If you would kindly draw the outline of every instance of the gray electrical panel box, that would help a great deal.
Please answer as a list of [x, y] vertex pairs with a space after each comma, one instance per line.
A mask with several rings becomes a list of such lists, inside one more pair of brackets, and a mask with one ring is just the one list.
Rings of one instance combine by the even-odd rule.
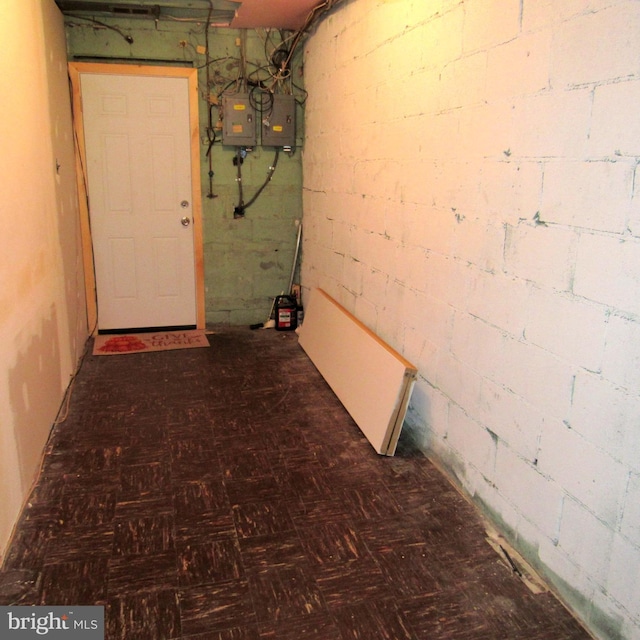
[[223, 107], [223, 123], [222, 140], [224, 145], [243, 146], [249, 147], [255, 146], [257, 142], [256, 123], [255, 111], [249, 99], [249, 94], [239, 94], [233, 94], [223, 95], [222, 99]]
[[285, 94], [275, 94], [273, 97], [273, 103], [271, 111], [263, 114], [262, 123], [262, 135], [261, 144], [264, 146], [283, 147], [295, 147], [296, 126], [295, 122], [296, 104], [294, 96]]

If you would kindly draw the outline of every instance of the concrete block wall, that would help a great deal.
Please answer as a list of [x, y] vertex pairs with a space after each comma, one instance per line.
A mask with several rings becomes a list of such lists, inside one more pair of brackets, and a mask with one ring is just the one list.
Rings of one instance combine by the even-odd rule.
[[[236, 167], [232, 164], [236, 153], [235, 147], [221, 145], [221, 131], [216, 131], [217, 141], [211, 149], [213, 177], [213, 189], [209, 191], [207, 87], [204, 25], [200, 23], [117, 18], [103, 18], [102, 25], [68, 16], [65, 20], [69, 58], [97, 59], [103, 62], [166, 64], [182, 63], [199, 68], [202, 205], [204, 222], [204, 255], [206, 320], [208, 324], [249, 325], [267, 320], [273, 299], [288, 287], [297, 236], [296, 222], [302, 218], [301, 175], [301, 154], [298, 148], [293, 155], [281, 153], [273, 178], [257, 200], [247, 210], [244, 218], [234, 219], [234, 209], [239, 199]], [[210, 28], [209, 38], [211, 78], [217, 78], [217, 84], [210, 89], [213, 95], [223, 87], [227, 78], [237, 77], [241, 32], [225, 28]], [[274, 148], [257, 146], [247, 156], [241, 169], [245, 203], [249, 201], [264, 182], [275, 157]], [[264, 43], [257, 33], [246, 31], [246, 57], [250, 73], [266, 64]], [[304, 124], [303, 110], [299, 107], [297, 117], [298, 126], [297, 145], [301, 146]], [[134, 42], [130, 45], [118, 32], [103, 25], [108, 24], [133, 37]], [[304, 84], [296, 64], [294, 81], [299, 85]], [[214, 123], [218, 114], [214, 109]]]
[[302, 276], [304, 291], [321, 286], [418, 367], [419, 373], [406, 426], [423, 449], [437, 459], [600, 638], [640, 639], [640, 170], [640, 117], [640, 3], [630, 0], [346, 0], [324, 19], [305, 46], [305, 79], [308, 92], [303, 173], [304, 230]]

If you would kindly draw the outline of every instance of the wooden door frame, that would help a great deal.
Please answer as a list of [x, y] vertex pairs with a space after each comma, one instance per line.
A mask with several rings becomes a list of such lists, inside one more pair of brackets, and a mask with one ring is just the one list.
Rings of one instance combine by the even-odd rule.
[[203, 246], [202, 199], [200, 170], [199, 130], [197, 69], [180, 67], [145, 66], [141, 65], [80, 62], [69, 62], [68, 67], [72, 93], [74, 135], [75, 135], [77, 186], [79, 202], [88, 326], [92, 334], [97, 333], [98, 315], [96, 281], [89, 211], [86, 165], [86, 154], [80, 76], [83, 73], [111, 75], [133, 75], [153, 77], [187, 78], [188, 84], [190, 141], [191, 155], [191, 176], [194, 255], [194, 266], [196, 293], [196, 325], [198, 329], [205, 329], [204, 251]]

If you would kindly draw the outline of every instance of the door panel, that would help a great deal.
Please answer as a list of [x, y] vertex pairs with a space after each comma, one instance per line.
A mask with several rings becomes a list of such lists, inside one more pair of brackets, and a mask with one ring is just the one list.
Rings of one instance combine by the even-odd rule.
[[170, 238], [156, 238], [154, 241], [154, 261], [155, 285], [157, 290], [158, 296], [163, 297], [177, 296], [180, 290], [179, 267], [175, 258], [179, 254], [179, 250], [174, 239]]
[[[185, 78], [177, 78], [81, 73], [81, 84], [89, 205], [98, 305], [98, 325], [101, 330], [193, 325], [197, 322], [195, 269], [188, 83]], [[189, 224], [185, 226], [181, 221], [186, 215]]]
[[104, 135], [103, 139], [104, 149], [103, 148], [104, 158], [102, 166], [104, 167], [104, 193], [107, 198], [106, 209], [111, 212], [131, 213], [132, 209], [131, 190], [131, 168], [129, 162], [130, 155], [127, 136], [118, 135]]
[[105, 256], [110, 262], [109, 266], [113, 277], [113, 297], [117, 300], [135, 299], [138, 298], [137, 283], [137, 278], [129, 276], [136, 271], [136, 255], [135, 240], [132, 238], [110, 238], [108, 242], [109, 253]]

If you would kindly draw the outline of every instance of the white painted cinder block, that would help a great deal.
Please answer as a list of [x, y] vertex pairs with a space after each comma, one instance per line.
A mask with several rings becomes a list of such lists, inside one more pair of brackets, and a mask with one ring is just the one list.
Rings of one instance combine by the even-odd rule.
[[453, 254], [458, 259], [476, 266], [485, 271], [495, 271], [502, 268], [505, 238], [505, 230], [503, 225], [491, 224], [466, 218], [456, 225], [453, 240]]
[[493, 273], [479, 270], [475, 279], [471, 284], [468, 300], [467, 309], [469, 313], [490, 323], [517, 338], [522, 337], [526, 321], [530, 288], [527, 282], [521, 279], [507, 276], [501, 273]]
[[522, 27], [524, 32], [537, 31], [546, 28], [557, 28], [562, 23], [587, 13], [592, 13], [611, 4], [606, 0], [565, 0], [561, 2], [554, 0], [524, 0], [523, 5]]
[[620, 533], [631, 541], [640, 541], [640, 471], [630, 475], [625, 498], [625, 504], [624, 513], [620, 525]]
[[484, 378], [494, 380], [501, 377], [505, 354], [506, 344], [509, 338], [504, 332], [489, 324], [464, 312], [457, 312], [454, 317], [451, 345], [451, 352], [459, 360], [469, 366]]
[[402, 311], [405, 307], [405, 299], [409, 292], [402, 284], [394, 280], [390, 280], [388, 284], [384, 305], [381, 309], [378, 319], [377, 326], [377, 334], [392, 347], [399, 350], [400, 346], [404, 341], [404, 337], [405, 325], [402, 321]]
[[578, 371], [574, 386], [572, 404], [568, 418], [568, 425], [588, 441], [630, 469], [640, 473], [640, 431], [638, 427], [640, 412], [640, 396], [613, 384], [600, 375], [584, 371]]
[[344, 287], [356, 296], [360, 297], [362, 294], [363, 270], [366, 268], [361, 263], [346, 256], [342, 264], [343, 268], [340, 280], [344, 285]]
[[341, 255], [328, 248], [322, 247], [318, 247], [316, 254], [318, 260], [318, 264], [323, 273], [333, 280], [340, 282], [343, 274], [343, 266], [345, 258]]
[[436, 365], [436, 377], [432, 382], [439, 390], [462, 408], [472, 414], [479, 401], [482, 379], [473, 369], [448, 353], [440, 351], [438, 355], [438, 361]]
[[381, 237], [380, 234], [375, 234], [363, 230], [356, 226], [351, 228], [349, 248], [347, 254], [353, 258], [362, 262], [373, 269], [382, 270], [386, 273], [388, 272], [383, 265], [374, 265], [372, 262], [372, 250], [370, 246], [370, 239], [376, 237]]
[[371, 329], [375, 334], [377, 331], [377, 325], [379, 316], [377, 307], [359, 295], [356, 295], [355, 300], [355, 305], [353, 308], [353, 315], [361, 322]]
[[435, 109], [441, 111], [459, 108], [464, 106], [481, 104], [486, 95], [486, 52], [480, 52], [465, 56], [451, 62], [441, 70], [439, 78], [440, 82]]
[[416, 246], [396, 244], [394, 249], [396, 254], [395, 258], [396, 270], [394, 279], [401, 283], [406, 287], [414, 291], [425, 292], [427, 286], [426, 253], [424, 249]]
[[[538, 548], [538, 557], [543, 564], [549, 567], [553, 567], [554, 576], [576, 588], [582, 596], [589, 602], [591, 601], [595, 587], [593, 583], [585, 579], [585, 574], [579, 565], [562, 549], [557, 546], [557, 539], [551, 539], [543, 537], [539, 539]], [[589, 607], [586, 608], [585, 614], [589, 612]]]
[[636, 168], [634, 179], [633, 193], [628, 227], [633, 236], [640, 237], [640, 171]]
[[356, 194], [350, 195], [346, 194], [342, 196], [341, 210], [351, 226], [356, 226], [363, 231], [382, 235], [386, 235], [386, 229], [388, 201], [371, 196], [364, 196], [360, 194]]
[[407, 180], [403, 185], [404, 203], [411, 203], [431, 208], [433, 198], [432, 193], [433, 187], [438, 177], [439, 167], [433, 160], [425, 159], [416, 159], [412, 167], [412, 180]]
[[328, 178], [330, 177], [333, 191], [339, 193], [350, 193], [354, 188], [354, 166], [351, 160], [337, 161], [335, 165], [325, 167], [327, 168], [322, 178], [325, 185]]
[[395, 244], [397, 249], [406, 246], [413, 247], [416, 243], [410, 242], [406, 243], [403, 239], [406, 235], [406, 219], [408, 210], [417, 206], [411, 203], [399, 202], [391, 205], [387, 201], [378, 203], [378, 207], [384, 212], [384, 235], [388, 236]]
[[[413, 358], [414, 357], [421, 354], [425, 347], [426, 339], [423, 332], [416, 329], [408, 324], [405, 328], [403, 337], [403, 341], [399, 346], [398, 350], [400, 353], [407, 354], [411, 353]], [[427, 377], [425, 373], [420, 373], [426, 380]], [[417, 368], [418, 366], [414, 359], [413, 363]]]
[[504, 357], [499, 360], [495, 380], [532, 404], [551, 418], [565, 418], [570, 405], [572, 389], [576, 366], [566, 363], [550, 352], [531, 344], [509, 338], [504, 343]]
[[[640, 56], [640, 41], [637, 36], [640, 29], [640, 15], [634, 2], [623, 2], [616, 5], [582, 15], [566, 21], [559, 26], [554, 39], [553, 66], [551, 77], [552, 86], [576, 86], [628, 77], [638, 73]], [[607, 42], [606, 55], [603, 55], [602, 42]]]
[[640, 631], [629, 609], [620, 604], [611, 594], [604, 590], [594, 589], [590, 602], [592, 614], [586, 621], [587, 626], [591, 625], [597, 637], [618, 637], [627, 640], [640, 640]]
[[514, 140], [514, 110], [510, 101], [488, 102], [480, 96], [469, 108], [462, 109], [458, 116], [458, 134], [455, 142], [459, 157], [474, 162], [479, 172], [485, 169], [488, 158], [499, 160], [510, 157], [511, 150]]
[[508, 226], [505, 247], [505, 269], [506, 273], [561, 291], [569, 289], [573, 272], [573, 256], [578, 240], [578, 236], [576, 232], [570, 229], [541, 225], [521, 224], [516, 227]]
[[426, 205], [415, 205], [411, 207], [405, 206], [405, 216], [401, 242], [405, 245], [413, 244], [430, 252], [442, 255], [449, 255], [451, 248], [454, 230], [450, 224], [450, 212]]
[[[439, 70], [450, 61], [461, 57], [462, 51], [463, 25], [465, 17], [465, 9], [460, 3], [446, 8], [437, 19], [429, 20], [423, 24], [422, 32], [424, 37], [422, 41], [431, 43], [431, 47], [426, 47], [422, 55], [423, 64], [427, 67]], [[422, 2], [423, 7], [430, 5], [437, 9], [438, 3], [428, 3]]]
[[[395, 160], [383, 159], [374, 159], [370, 160], [356, 161], [352, 169], [353, 179], [353, 189], [356, 193], [365, 194], [369, 194], [375, 197], [397, 199], [400, 195], [401, 178], [398, 170], [399, 162]], [[345, 191], [351, 190], [347, 188]]]
[[448, 419], [450, 404], [450, 400], [438, 390], [426, 381], [424, 377], [419, 373], [412, 395], [411, 402], [411, 411], [414, 417], [417, 411], [428, 428], [425, 432], [426, 438], [431, 433], [443, 438], [446, 434], [448, 426]]
[[622, 464], [586, 440], [579, 434], [559, 421], [545, 425], [541, 440], [538, 466], [541, 472], [552, 478], [577, 500], [611, 527], [615, 526], [626, 487], [627, 470]]
[[[442, 100], [438, 91], [441, 81], [439, 72], [433, 68], [417, 69], [409, 67], [412, 71], [394, 91], [393, 96], [388, 95], [389, 87], [376, 87], [374, 104], [378, 105], [382, 102], [388, 104], [384, 110], [377, 109], [372, 119], [371, 126], [393, 126], [395, 132], [394, 136], [387, 141], [386, 148], [388, 157], [402, 159], [404, 154], [419, 149], [422, 132], [419, 125], [421, 116], [434, 114], [439, 111]], [[392, 68], [389, 73], [397, 73], [397, 68]], [[370, 95], [364, 98], [371, 102], [372, 96]], [[405, 156], [406, 160], [411, 160], [412, 156]], [[377, 70], [373, 69], [372, 73], [376, 76]]]
[[570, 498], [564, 500], [558, 538], [558, 547], [582, 567], [587, 574], [600, 584], [604, 583], [609, 572], [611, 553], [614, 537], [614, 531], [607, 523], [603, 523], [581, 504]]
[[591, 128], [588, 147], [589, 153], [593, 158], [615, 158], [623, 156], [640, 156], [640, 119], [637, 112], [637, 106], [640, 102], [640, 82], [636, 77], [625, 81], [597, 86], [594, 91], [594, 98]]
[[[493, 221], [514, 226], [521, 220], [534, 220], [539, 209], [542, 190], [542, 175], [543, 163], [538, 161], [510, 160], [505, 156], [498, 161], [483, 164], [481, 171], [478, 195], [481, 207], [486, 211], [487, 219]], [[510, 150], [505, 146], [506, 152]], [[512, 139], [509, 144], [514, 144]]]
[[[441, 353], [447, 351], [427, 337], [424, 337], [420, 347], [418, 351], [406, 351], [407, 354], [411, 354], [412, 360], [420, 373], [425, 379], [434, 385], [438, 375], [438, 363], [441, 357]], [[407, 336], [412, 337], [411, 330], [405, 333], [405, 343], [407, 340]]]
[[351, 236], [352, 226], [342, 221], [334, 220], [327, 220], [330, 224], [327, 228], [323, 237], [326, 241], [328, 238], [331, 242], [330, 248], [336, 253], [345, 256], [350, 256]]
[[557, 355], [567, 361], [594, 371], [601, 368], [607, 324], [607, 313], [605, 308], [565, 294], [532, 287], [528, 301], [525, 335], [527, 341], [539, 346]]
[[445, 256], [433, 253], [429, 253], [427, 257], [428, 262], [427, 267], [428, 280], [427, 285], [427, 293], [434, 298], [450, 305], [456, 309], [465, 309], [471, 284], [475, 276], [475, 271], [470, 266]]
[[334, 239], [333, 237], [334, 225], [332, 220], [334, 208], [330, 196], [324, 198], [315, 205], [322, 214], [313, 219], [311, 228], [305, 224], [303, 230], [303, 238], [313, 239], [315, 243], [330, 249], [334, 249]]
[[627, 239], [585, 233], [581, 235], [577, 250], [573, 291], [577, 295], [608, 305], [623, 312], [628, 312], [640, 315], [640, 296], [629, 294], [640, 290], [640, 240], [631, 238]]
[[478, 200], [479, 180], [480, 167], [477, 161], [465, 160], [463, 162], [450, 160], [445, 163], [440, 163], [438, 172], [430, 185], [430, 199], [433, 206], [449, 211], [450, 221], [460, 222], [468, 217], [475, 216], [475, 208]]
[[544, 187], [539, 217], [542, 221], [575, 227], [614, 233], [621, 233], [625, 231], [631, 203], [634, 172], [634, 165], [626, 162], [549, 162], [544, 167]]
[[554, 90], [516, 99], [513, 102], [513, 139], [510, 149], [513, 157], [521, 157], [542, 159], [559, 157], [580, 158], [585, 156], [587, 146], [592, 104], [592, 94], [590, 88], [561, 91]]
[[549, 73], [552, 37], [550, 30], [544, 30], [511, 40], [499, 46], [489, 49], [487, 61], [487, 93], [494, 99], [503, 99], [517, 96], [534, 94], [549, 88]]
[[640, 573], [640, 548], [635, 544], [619, 535], [616, 535], [613, 542], [608, 580], [605, 583], [606, 589], [626, 610], [632, 614], [637, 610], [637, 604], [640, 600], [640, 581], [638, 577]]
[[531, 462], [523, 459], [501, 442], [497, 447], [496, 466], [496, 478], [502, 487], [501, 493], [529, 522], [534, 523], [546, 538], [553, 539], [557, 536], [563, 498], [563, 492], [560, 486], [548, 477], [544, 476]]
[[367, 31], [366, 36], [371, 43], [372, 48], [387, 40], [395, 38], [396, 35], [406, 31], [409, 20], [408, 10], [411, 6], [404, 2], [402, 6], [395, 6], [391, 3], [385, 2], [382, 0], [376, 0], [372, 9], [371, 16], [370, 27]]
[[443, 3], [439, 0], [435, 2], [430, 2], [426, 3], [422, 0], [408, 0], [407, 5], [408, 24], [413, 20], [419, 24], [432, 19], [442, 13], [444, 8]]
[[363, 279], [363, 291], [362, 296], [380, 309], [384, 308], [387, 288], [389, 281], [389, 276], [385, 273], [376, 269], [372, 269], [367, 273], [367, 277]]
[[499, 2], [489, 3], [472, 2], [465, 5], [465, 18], [463, 30], [463, 44], [465, 52], [488, 48], [512, 40], [518, 35], [520, 28], [520, 0], [503, 0]]
[[505, 387], [489, 380], [483, 380], [481, 384], [479, 406], [475, 415], [480, 422], [493, 432], [507, 445], [514, 455], [533, 464], [537, 458], [539, 446], [539, 439], [545, 425], [545, 416], [535, 407]]
[[365, 243], [362, 248], [362, 261], [371, 267], [382, 271], [388, 274], [394, 274], [396, 271], [396, 264], [397, 256], [396, 249], [397, 245], [391, 240], [384, 235], [372, 233], [365, 238]]
[[427, 159], [436, 159], [440, 161], [448, 159], [457, 158], [457, 150], [460, 143], [459, 124], [460, 115], [458, 111], [443, 111], [445, 112], [425, 113], [419, 120], [419, 126], [416, 133], [418, 143], [414, 148], [422, 152]]
[[[332, 234], [328, 237], [335, 243], [335, 237], [336, 233], [348, 232], [352, 228], [358, 225], [356, 221], [364, 215], [363, 210], [367, 207], [362, 195], [357, 195], [350, 193], [345, 193], [330, 191], [324, 200], [324, 207], [322, 211], [323, 216], [332, 227], [325, 232]], [[325, 179], [330, 179], [329, 174]]]
[[454, 448], [461, 457], [472, 465], [486, 477], [490, 477], [494, 474], [497, 440], [492, 434], [474, 420], [457, 405], [451, 405], [449, 413], [449, 421], [447, 433], [447, 440], [450, 446]]
[[605, 378], [621, 386], [637, 396], [640, 385], [640, 324], [617, 316], [612, 316], [609, 321], [609, 328], [603, 361], [602, 373]]
[[450, 306], [421, 292], [413, 290], [408, 290], [404, 298], [404, 305], [401, 311], [402, 318], [406, 320], [406, 324], [409, 328], [421, 332], [426, 339], [442, 347], [448, 348], [451, 341], [454, 311]]

